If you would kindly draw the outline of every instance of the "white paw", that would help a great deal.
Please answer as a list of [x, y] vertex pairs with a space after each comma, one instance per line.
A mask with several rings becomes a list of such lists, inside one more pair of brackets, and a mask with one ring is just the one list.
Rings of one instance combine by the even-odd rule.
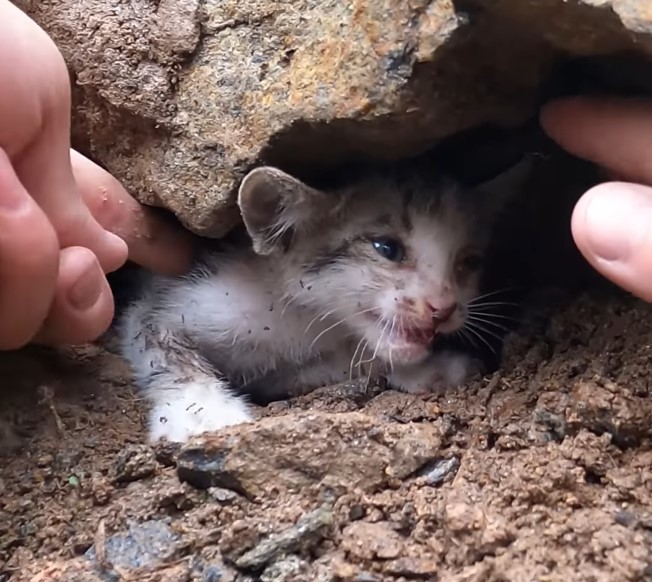
[[209, 385], [194, 383], [167, 391], [158, 394], [153, 408], [150, 413], [149, 428], [149, 440], [153, 443], [163, 438], [173, 442], [185, 442], [191, 437], [207, 432], [213, 432], [228, 426], [250, 421], [252, 417], [245, 403], [239, 398], [230, 395], [217, 383]]

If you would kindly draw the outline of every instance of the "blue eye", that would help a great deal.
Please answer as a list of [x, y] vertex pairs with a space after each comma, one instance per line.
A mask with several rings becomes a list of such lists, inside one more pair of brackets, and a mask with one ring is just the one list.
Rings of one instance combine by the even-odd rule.
[[387, 259], [394, 262], [398, 262], [402, 261], [405, 255], [405, 250], [402, 244], [397, 240], [389, 238], [377, 238], [371, 240], [372, 245], [377, 252], [382, 256]]

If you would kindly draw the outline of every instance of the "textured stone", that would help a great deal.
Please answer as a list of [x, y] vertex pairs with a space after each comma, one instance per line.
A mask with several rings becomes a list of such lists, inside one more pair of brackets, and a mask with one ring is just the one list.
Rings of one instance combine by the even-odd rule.
[[106, 165], [142, 201], [167, 207], [195, 232], [213, 237], [223, 234], [239, 219], [233, 201], [238, 182], [250, 167], [264, 160], [290, 167], [300, 164], [324, 165], [361, 157], [394, 157], [415, 152], [456, 132], [483, 122], [520, 123], [535, 114], [541, 81], [546, 78], [559, 55], [588, 56], [628, 51], [652, 53], [652, 8], [641, 0], [470, 0], [454, 3], [449, 0], [356, 0], [348, 3], [337, 0], [255, 0], [244, 4], [238, 0], [20, 0], [16, 1], [54, 37], [69, 64], [74, 83], [74, 145]]
[[301, 549], [305, 550], [311, 546], [317, 546], [328, 527], [332, 525], [334, 521], [331, 508], [321, 507], [316, 510], [305, 515], [292, 527], [277, 534], [273, 535], [262, 541], [258, 545], [241, 556], [236, 561], [236, 566], [244, 570], [258, 570], [287, 553]]
[[98, 541], [85, 555], [92, 561], [102, 565], [106, 563], [119, 568], [133, 569], [157, 566], [169, 560], [178, 549], [179, 538], [166, 523], [158, 520], [153, 520], [142, 523], [134, 523], [130, 524], [127, 532], [121, 532], [103, 540], [101, 549], [97, 547]]
[[312, 485], [336, 488], [373, 490], [393, 479], [404, 479], [440, 454], [441, 437], [437, 428], [429, 424], [384, 424], [376, 418], [355, 412], [335, 414], [311, 412], [278, 417], [264, 418], [255, 423], [227, 429], [191, 442], [179, 453], [177, 470], [181, 479], [201, 488], [217, 486], [235, 490], [251, 498], [284, 491], [296, 492]]

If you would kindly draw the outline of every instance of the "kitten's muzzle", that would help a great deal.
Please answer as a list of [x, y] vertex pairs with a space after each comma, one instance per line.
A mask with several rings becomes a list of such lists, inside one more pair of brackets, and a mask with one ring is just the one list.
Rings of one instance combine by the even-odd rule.
[[[406, 324], [407, 331], [406, 335], [408, 339], [417, 343], [426, 343], [433, 340], [436, 335], [442, 331], [450, 331], [445, 328], [452, 326], [446, 324], [451, 322], [459, 307], [457, 303], [451, 303], [440, 306], [425, 300], [424, 301], [411, 303], [408, 308], [407, 319], [412, 321], [412, 325]], [[445, 330], [439, 330], [442, 326]]]
[[448, 321], [456, 311], [458, 307], [457, 302], [443, 307], [437, 307], [427, 302], [428, 307], [430, 308], [433, 320], [438, 324], [444, 323]]

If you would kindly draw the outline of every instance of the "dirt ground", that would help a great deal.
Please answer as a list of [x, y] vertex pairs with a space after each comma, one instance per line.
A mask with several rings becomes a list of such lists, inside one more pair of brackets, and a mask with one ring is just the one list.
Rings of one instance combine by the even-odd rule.
[[548, 302], [548, 308], [535, 310], [508, 339], [503, 367], [498, 373], [452, 393], [420, 397], [351, 385], [319, 390], [313, 394], [264, 408], [260, 422], [235, 428], [181, 450], [143, 446], [144, 404], [133, 391], [126, 365], [100, 346], [57, 353], [33, 351], [4, 357], [0, 363], [3, 391], [9, 393], [1, 412], [19, 434], [1, 459], [0, 580], [33, 581], [332, 581], [365, 582], [421, 580], [462, 581], [652, 581], [652, 399], [649, 370], [652, 366], [652, 308], [620, 294]]

